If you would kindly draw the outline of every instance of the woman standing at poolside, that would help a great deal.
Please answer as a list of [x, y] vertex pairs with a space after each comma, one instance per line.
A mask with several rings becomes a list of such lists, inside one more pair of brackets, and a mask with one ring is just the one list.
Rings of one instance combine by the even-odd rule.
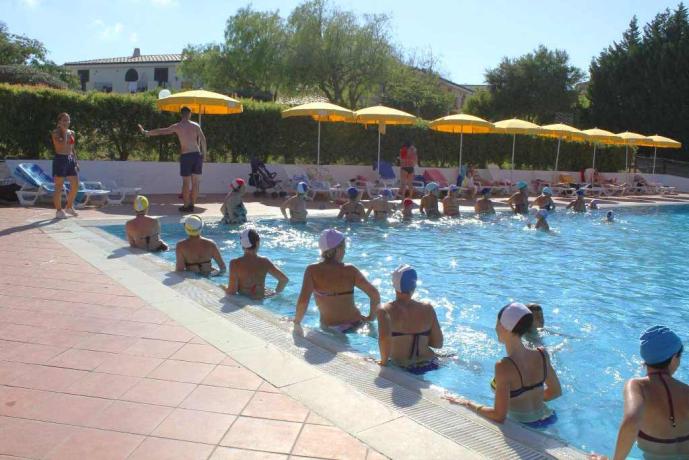
[[412, 184], [414, 176], [414, 169], [418, 164], [418, 157], [416, 148], [411, 141], [406, 141], [403, 145], [400, 151], [400, 157], [399, 161], [400, 167], [400, 188], [399, 193], [403, 200], [406, 196], [406, 191], [408, 187], [411, 192], [409, 196], [413, 197], [413, 188]]
[[[254, 299], [260, 299], [277, 294], [283, 291], [288, 281], [288, 277], [267, 258], [258, 256], [258, 252], [260, 244], [260, 237], [254, 229], [245, 229], [240, 236], [240, 242], [245, 255], [230, 261], [229, 280], [226, 293], [230, 295], [241, 294], [248, 296]], [[265, 280], [268, 273], [279, 281], [274, 292], [265, 288]]]
[[[300, 325], [306, 313], [310, 299], [313, 292], [320, 315], [320, 321], [322, 326], [344, 333], [353, 331], [362, 325], [364, 321], [371, 321], [375, 316], [380, 303], [380, 296], [378, 291], [364, 276], [356, 267], [342, 262], [345, 254], [345, 235], [333, 228], [322, 231], [319, 241], [322, 261], [308, 266], [305, 271], [301, 290], [297, 303], [294, 321], [295, 325]], [[354, 291], [355, 287], [367, 294], [370, 300], [370, 311], [368, 316], [363, 316], [354, 303]]]
[[[58, 115], [57, 120], [57, 127], [50, 133], [55, 151], [55, 155], [52, 162], [52, 174], [54, 179], [55, 191], [53, 194], [53, 203], [56, 210], [56, 219], [65, 218], [67, 214], [75, 217], [78, 215], [74, 208], [74, 203], [79, 187], [79, 180], [78, 175], [79, 167], [74, 148], [75, 140], [75, 132], [69, 129], [71, 120], [69, 115], [63, 112]], [[70, 188], [67, 198], [66, 206], [63, 211], [62, 204], [62, 192], [65, 178], [69, 180]]]
[[557, 419], [555, 412], [546, 406], [545, 401], [553, 400], [561, 395], [560, 383], [547, 354], [542, 348], [533, 349], [525, 347], [521, 336], [530, 331], [533, 321], [533, 314], [524, 304], [513, 302], [502, 308], [498, 314], [496, 329], [498, 340], [505, 345], [507, 356], [496, 363], [494, 384], [495, 394], [494, 407], [484, 406], [462, 398], [446, 397], [450, 402], [466, 406], [480, 415], [502, 424], [506, 417], [534, 428], [542, 427], [554, 423]]

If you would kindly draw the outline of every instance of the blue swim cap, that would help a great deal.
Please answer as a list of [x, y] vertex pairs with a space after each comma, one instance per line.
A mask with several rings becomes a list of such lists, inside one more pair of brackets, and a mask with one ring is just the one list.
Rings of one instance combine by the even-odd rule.
[[614, 212], [612, 211], [608, 211], [606, 215], [607, 220], [612, 221], [614, 218]]
[[528, 186], [528, 184], [524, 181], [519, 181], [517, 184], [518, 189], [526, 189]]
[[491, 188], [487, 187], [481, 190], [481, 194], [485, 196], [486, 195], [490, 195], [491, 193]]
[[455, 192], [459, 190], [459, 189], [456, 184], [451, 184], [449, 187], [449, 192]]
[[417, 279], [417, 273], [412, 267], [404, 263], [395, 269], [392, 274], [392, 280], [394, 288], [398, 292], [410, 294], [412, 292], [416, 289]]
[[425, 187], [426, 192], [429, 193], [436, 191], [439, 187], [437, 183], [435, 182], [429, 182]]
[[347, 190], [347, 195], [352, 199], [358, 196], [358, 189], [355, 187], [349, 187]]
[[391, 190], [387, 188], [386, 188], [382, 190], [382, 196], [386, 197], [387, 198], [392, 198], [393, 196], [393, 194]]
[[585, 193], [583, 189], [578, 189], [576, 192], [577, 195], [580, 196], [584, 196], [584, 192]]
[[553, 194], [552, 189], [549, 187], [547, 186], [543, 188], [542, 191], [543, 194], [552, 196]]
[[304, 194], [308, 191], [308, 187], [307, 183], [302, 181], [298, 183], [296, 189], [298, 194]]
[[657, 325], [649, 328], [640, 335], [640, 354], [646, 365], [652, 365], [661, 363], [669, 359], [680, 351], [682, 344], [681, 339], [672, 330], [665, 326]]

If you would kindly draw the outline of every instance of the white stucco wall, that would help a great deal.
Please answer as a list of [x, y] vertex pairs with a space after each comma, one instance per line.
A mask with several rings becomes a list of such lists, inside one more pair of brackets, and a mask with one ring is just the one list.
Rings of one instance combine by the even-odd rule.
[[129, 92], [129, 82], [125, 82], [125, 74], [130, 69], [135, 69], [138, 73], [139, 79], [138, 86], [142, 86], [146, 89], [154, 89], [158, 87], [158, 83], [154, 80], [154, 68], [168, 68], [168, 88], [176, 90], [180, 89], [182, 84], [182, 77], [177, 75], [178, 63], [163, 63], [129, 64], [85, 65], [72, 65], [68, 66], [76, 76], [79, 70], [89, 70], [89, 80], [86, 84], [86, 90], [100, 89], [99, 84], [111, 84], [113, 92], [121, 93], [125, 93]]
[[[179, 164], [175, 162], [103, 161], [80, 161], [82, 180], [116, 181], [120, 186], [143, 187], [143, 193], [152, 194], [161, 194], [178, 193], [180, 189]], [[201, 185], [201, 193], [225, 193], [233, 179], [237, 177], [248, 179], [250, 168], [249, 164], [226, 163], [205, 163]], [[377, 178], [377, 173], [369, 166], [331, 165], [327, 167], [336, 182], [344, 185], [348, 184], [348, 180], [359, 175], [372, 179]], [[689, 178], [685, 178], [658, 174], [654, 177], [648, 174], [646, 179], [676, 187], [678, 191], [689, 192]], [[525, 180], [530, 183], [534, 179], [553, 180], [553, 171], [524, 171], [518, 170], [513, 172], [513, 181]], [[9, 171], [13, 171], [19, 162], [31, 162], [39, 164], [47, 173], [51, 174], [51, 160], [6, 160]], [[289, 177], [283, 165], [268, 165], [268, 170], [278, 172], [278, 178], [286, 181]], [[439, 168], [447, 178], [453, 181], [457, 174], [457, 168]], [[619, 182], [626, 182], [625, 174], [617, 174], [605, 173], [606, 177], [618, 177]], [[510, 179], [510, 170], [501, 170], [502, 179]], [[478, 170], [482, 177], [487, 179], [491, 177], [486, 170]], [[579, 172], [564, 172], [577, 178]], [[296, 165], [304, 170], [311, 165]], [[425, 168], [417, 168], [417, 173], [422, 174]], [[287, 165], [287, 170], [293, 170], [295, 165]], [[396, 174], [399, 174], [399, 168], [395, 167]]]

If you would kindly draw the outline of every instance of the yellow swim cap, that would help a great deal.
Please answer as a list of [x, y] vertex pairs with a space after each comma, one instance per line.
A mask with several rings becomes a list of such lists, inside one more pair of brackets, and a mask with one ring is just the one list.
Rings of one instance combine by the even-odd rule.
[[197, 215], [190, 215], [185, 219], [184, 226], [186, 233], [190, 236], [197, 236], [200, 234], [204, 224], [202, 218]]
[[134, 199], [133, 206], [136, 212], [142, 212], [147, 210], [149, 206], [149, 202], [147, 198], [145, 196], [139, 195]]

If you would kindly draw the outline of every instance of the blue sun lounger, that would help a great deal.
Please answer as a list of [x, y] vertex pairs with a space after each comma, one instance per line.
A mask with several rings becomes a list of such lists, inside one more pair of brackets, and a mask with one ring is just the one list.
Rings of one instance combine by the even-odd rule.
[[[14, 177], [22, 183], [21, 189], [16, 192], [18, 198], [21, 205], [26, 206], [30, 206], [35, 205], [40, 198], [45, 198], [52, 197], [56, 193], [55, 184], [52, 177], [47, 174], [41, 167], [33, 163], [20, 163], [15, 169], [13, 173]], [[91, 198], [96, 197], [103, 199], [103, 204], [107, 203], [109, 190], [88, 188], [81, 181], [75, 202], [75, 206], [80, 208], [86, 206]], [[64, 194], [69, 191], [69, 184], [65, 183], [59, 193]]]

